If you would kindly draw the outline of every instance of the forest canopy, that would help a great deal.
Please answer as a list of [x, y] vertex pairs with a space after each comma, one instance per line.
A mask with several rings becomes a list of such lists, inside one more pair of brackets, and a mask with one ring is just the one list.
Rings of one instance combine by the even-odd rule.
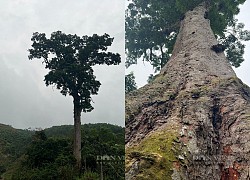
[[235, 17], [240, 11], [239, 5], [243, 4], [246, 0], [236, 0], [238, 1], [230, 0], [192, 0], [187, 2], [186, 0], [170, 0], [166, 1], [162, 0], [131, 0], [126, 11], [126, 19], [125, 23], [126, 37], [126, 68], [133, 64], [137, 64], [137, 60], [141, 58], [144, 61], [148, 61], [153, 67], [158, 72], [168, 61], [171, 55], [173, 48], [180, 26], [181, 20], [183, 20], [187, 11], [192, 9], [202, 3], [206, 6], [207, 12], [203, 17], [210, 20], [211, 27], [217, 39], [225, 48], [226, 55], [232, 66], [239, 67], [244, 60], [243, 57], [245, 45], [241, 42], [250, 40], [250, 32], [244, 29], [244, 24], [239, 22]]

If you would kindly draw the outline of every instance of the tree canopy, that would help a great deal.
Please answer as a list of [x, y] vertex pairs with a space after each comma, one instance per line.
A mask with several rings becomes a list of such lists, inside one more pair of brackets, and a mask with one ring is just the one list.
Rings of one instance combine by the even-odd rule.
[[84, 112], [89, 112], [94, 109], [91, 104], [91, 95], [97, 94], [101, 83], [97, 81], [95, 75], [94, 77], [92, 66], [99, 64], [116, 65], [120, 63], [121, 59], [118, 53], [105, 52], [114, 40], [107, 34], [100, 36], [96, 34], [92, 36], [86, 36], [80, 37], [76, 35], [65, 34], [60, 31], [57, 31], [52, 33], [50, 38], [46, 38], [45, 33], [34, 33], [31, 39], [33, 43], [32, 48], [28, 50], [30, 54], [29, 59], [40, 58], [44, 59], [45, 67], [50, 70], [44, 80], [47, 86], [50, 85], [55, 85], [64, 96], [69, 95], [73, 96], [77, 103], [77, 106]]
[[233, 66], [238, 67], [243, 60], [244, 49], [245, 45], [241, 41], [250, 40], [250, 32], [245, 30], [244, 29], [244, 23], [239, 23], [235, 17], [239, 12], [239, 5], [244, 3], [245, 0], [198, 0], [192, 0], [187, 2], [186, 0], [167, 0], [169, 1], [161, 0], [132, 0], [126, 11], [126, 20], [125, 24], [126, 34], [126, 68], [133, 64], [137, 64], [137, 60], [141, 57], [143, 61], [149, 61], [156, 71], [160, 70], [167, 62], [170, 58], [179, 29], [181, 20], [184, 18], [185, 14], [188, 10], [191, 10], [202, 2], [206, 4], [207, 12], [204, 17], [210, 20], [211, 27], [219, 42], [226, 47], [226, 54], [229, 61]]

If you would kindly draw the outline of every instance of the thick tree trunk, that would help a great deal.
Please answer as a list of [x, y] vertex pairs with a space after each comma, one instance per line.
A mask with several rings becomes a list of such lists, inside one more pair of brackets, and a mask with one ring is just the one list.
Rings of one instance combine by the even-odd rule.
[[75, 98], [74, 101], [74, 153], [73, 151], [75, 159], [76, 157], [77, 168], [80, 173], [81, 167], [81, 110], [82, 112], [81, 107], [80, 109], [78, 105], [79, 103]]
[[228, 180], [249, 179], [250, 167], [250, 89], [238, 79], [226, 58], [224, 53], [216, 53], [210, 48], [218, 43], [210, 27], [209, 21], [203, 17], [206, 10], [204, 6], [200, 6], [191, 11], [187, 12], [181, 26], [174, 49], [172, 56], [167, 64], [153, 82], [136, 91], [133, 92], [126, 96], [126, 179], [152, 179], [167, 180], [172, 179], [176, 180], [183, 179], [188, 180], [199, 179]]

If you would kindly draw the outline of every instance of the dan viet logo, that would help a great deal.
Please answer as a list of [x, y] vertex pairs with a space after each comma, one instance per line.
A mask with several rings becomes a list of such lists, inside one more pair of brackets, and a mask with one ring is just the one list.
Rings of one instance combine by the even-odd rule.
[[125, 160], [125, 156], [121, 156], [109, 155], [98, 155], [96, 159], [97, 163], [100, 164], [112, 163], [113, 164], [124, 164]]

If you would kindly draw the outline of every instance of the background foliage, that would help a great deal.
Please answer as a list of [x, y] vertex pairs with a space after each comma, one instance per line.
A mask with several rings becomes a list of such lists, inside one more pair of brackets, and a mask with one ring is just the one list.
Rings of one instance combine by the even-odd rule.
[[135, 81], [135, 77], [133, 72], [128, 73], [130, 74], [125, 75], [125, 92], [126, 94], [132, 91], [137, 89], [137, 86]]
[[244, 61], [243, 57], [245, 45], [241, 43], [250, 39], [250, 32], [245, 30], [244, 29], [244, 24], [237, 22], [236, 16], [239, 12], [239, 5], [244, 3], [246, 0], [236, 0], [238, 1], [230, 0], [193, 0], [189, 1], [183, 0], [131, 0], [126, 11], [126, 19], [125, 24], [126, 36], [126, 68], [133, 64], [137, 64], [137, 60], [141, 58], [144, 61], [149, 61], [156, 71], [159, 71], [168, 61], [171, 55], [176, 38], [179, 31], [180, 23], [184, 18], [187, 11], [191, 10], [202, 2], [206, 4], [207, 11], [204, 18], [210, 19], [211, 27], [219, 42], [225, 46], [226, 50], [226, 54], [229, 61], [233, 66], [238, 67]]
[[[77, 174], [74, 170], [75, 159], [72, 154], [73, 134], [73, 125], [68, 125], [58, 126], [39, 131], [18, 130], [6, 125], [0, 124], [0, 157], [0, 166], [1, 170], [0, 175], [6, 179], [19, 180], [27, 180], [31, 179], [42, 180], [46, 179], [50, 180], [63, 180], [78, 179]], [[100, 167], [96, 162], [96, 155], [111, 155], [124, 156], [125, 152], [124, 147], [124, 128], [109, 124], [101, 123], [99, 124], [88, 124], [82, 125], [82, 130], [85, 135], [82, 140], [82, 144], [84, 157], [82, 157], [83, 161], [83, 167], [81, 179], [95, 179], [100, 177]], [[106, 179], [114, 178], [119, 179], [124, 179], [124, 164], [111, 165], [108, 164], [103, 167], [104, 175]]]

